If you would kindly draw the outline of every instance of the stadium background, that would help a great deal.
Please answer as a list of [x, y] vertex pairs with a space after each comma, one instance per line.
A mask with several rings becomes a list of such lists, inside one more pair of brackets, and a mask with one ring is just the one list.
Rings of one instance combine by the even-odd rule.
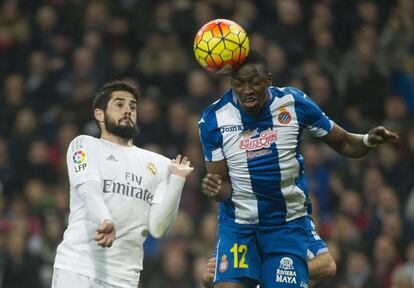
[[217, 99], [228, 86], [227, 79], [214, 76], [200, 69], [192, 54], [193, 38], [199, 27], [213, 18], [229, 18], [239, 23], [248, 31], [252, 47], [262, 51], [268, 57], [275, 86], [291, 85], [304, 90], [334, 120], [348, 130], [364, 133], [375, 124], [383, 124], [399, 133], [401, 140], [397, 143], [382, 146], [363, 160], [350, 160], [339, 156], [323, 145], [308, 138], [303, 146], [310, 192], [314, 206], [313, 216], [321, 235], [327, 242], [338, 266], [337, 278], [313, 286], [343, 288], [382, 287], [410, 287], [414, 286], [414, 121], [414, 0], [323, 0], [317, 1], [295, 0], [209, 0], [199, 1], [181, 0], [161, 1], [151, 0], [86, 1], [66, 0], [32, 1], [2, 0], [0, 7], [0, 288], [49, 287], [56, 246], [61, 240], [68, 213], [68, 188], [65, 158], [67, 144], [78, 134], [98, 135], [91, 113], [91, 101], [97, 89], [107, 80], [120, 79], [135, 84], [143, 94], [139, 106], [140, 133], [135, 140], [136, 145], [173, 157], [178, 151], [189, 156], [196, 169], [186, 184], [177, 221], [169, 236], [160, 242], [149, 239], [146, 244], [145, 270], [142, 277], [145, 288], [171, 287], [176, 288], [201, 287], [199, 279], [207, 259], [213, 254], [217, 206], [201, 195], [200, 182], [205, 172], [198, 138], [197, 123], [200, 111], [209, 103]]

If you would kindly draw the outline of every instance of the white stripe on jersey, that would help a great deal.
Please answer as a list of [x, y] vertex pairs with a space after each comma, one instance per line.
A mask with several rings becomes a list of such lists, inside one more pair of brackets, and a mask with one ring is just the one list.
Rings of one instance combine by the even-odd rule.
[[[244, 175], [237, 173], [231, 169], [234, 165], [229, 164], [229, 177], [233, 187], [232, 202], [234, 203], [235, 211], [235, 222], [241, 224], [255, 224], [259, 223], [259, 217], [257, 199], [253, 191], [250, 179], [250, 173], [245, 173]], [[237, 168], [243, 170], [248, 171], [247, 162], [247, 157], [245, 151], [238, 149], [238, 145], [232, 145], [239, 140], [239, 137], [234, 137], [232, 133], [223, 133], [223, 143], [222, 147], [227, 150], [222, 151], [227, 158], [233, 158], [232, 155], [239, 154], [237, 158]], [[237, 108], [230, 103], [217, 110], [216, 116], [218, 127], [233, 126], [241, 126], [242, 122], [240, 113]], [[243, 196], [236, 192], [238, 191], [243, 191]], [[251, 197], [246, 199], [246, 193]]]
[[294, 105], [295, 100], [293, 96], [290, 94], [282, 98], [276, 99], [272, 103], [270, 108], [273, 114], [282, 107], [288, 112], [290, 113], [292, 121], [289, 124], [290, 129], [283, 128], [279, 129], [277, 128], [281, 125], [278, 121], [277, 117], [273, 117], [273, 123], [277, 130], [278, 134], [278, 140], [277, 144], [279, 163], [281, 178], [281, 190], [286, 202], [286, 212], [287, 210], [286, 220], [289, 221], [304, 215], [303, 214], [303, 209], [306, 198], [305, 193], [296, 185], [295, 180], [299, 175], [299, 171], [300, 165], [296, 157], [297, 156], [295, 150], [297, 146], [297, 135], [299, 132], [299, 125]]
[[[311, 134], [312, 135], [315, 137], [323, 137], [327, 135], [328, 133], [327, 131], [321, 128], [316, 127], [309, 125], [306, 126], [306, 127]], [[331, 128], [333, 127], [334, 123], [332, 120], [330, 120]]]

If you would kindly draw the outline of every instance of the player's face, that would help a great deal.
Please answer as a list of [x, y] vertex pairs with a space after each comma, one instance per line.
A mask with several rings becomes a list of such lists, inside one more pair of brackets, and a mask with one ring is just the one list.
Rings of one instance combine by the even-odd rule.
[[261, 65], [257, 64], [246, 64], [239, 69], [231, 78], [231, 85], [233, 90], [237, 96], [240, 107], [247, 113], [252, 115], [256, 115], [260, 113], [262, 109], [267, 102], [269, 98], [268, 93], [268, 88], [271, 83], [271, 73], [265, 73]]
[[136, 121], [137, 119], [137, 103], [135, 97], [130, 93], [126, 91], [114, 91], [108, 103], [104, 119], [105, 127], [108, 132], [124, 139], [131, 139], [137, 134], [138, 130]]

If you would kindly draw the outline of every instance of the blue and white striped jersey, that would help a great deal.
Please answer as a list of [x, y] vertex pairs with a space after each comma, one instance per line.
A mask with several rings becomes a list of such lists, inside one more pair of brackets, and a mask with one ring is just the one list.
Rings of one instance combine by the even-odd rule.
[[308, 129], [313, 136], [320, 137], [324, 136], [330, 132], [334, 124], [309, 97], [299, 90], [289, 87], [283, 88], [269, 87], [270, 98], [269, 103], [261, 114], [254, 117], [245, 113], [238, 105], [236, 96], [231, 89], [221, 98], [205, 109], [199, 122], [199, 131], [206, 161], [217, 161], [225, 159], [227, 163], [232, 189], [232, 195], [229, 200], [220, 204], [219, 221], [233, 222], [241, 224], [277, 225], [307, 215], [307, 187], [304, 175], [303, 157], [299, 153], [302, 132], [304, 128]]

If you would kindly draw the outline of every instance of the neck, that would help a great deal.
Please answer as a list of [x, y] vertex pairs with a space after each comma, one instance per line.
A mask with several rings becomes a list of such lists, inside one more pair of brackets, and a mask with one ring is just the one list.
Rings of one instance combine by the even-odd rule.
[[102, 131], [101, 138], [116, 144], [123, 146], [130, 147], [133, 145], [133, 141], [132, 139], [128, 139], [122, 138], [118, 136], [112, 134], [106, 131]]

